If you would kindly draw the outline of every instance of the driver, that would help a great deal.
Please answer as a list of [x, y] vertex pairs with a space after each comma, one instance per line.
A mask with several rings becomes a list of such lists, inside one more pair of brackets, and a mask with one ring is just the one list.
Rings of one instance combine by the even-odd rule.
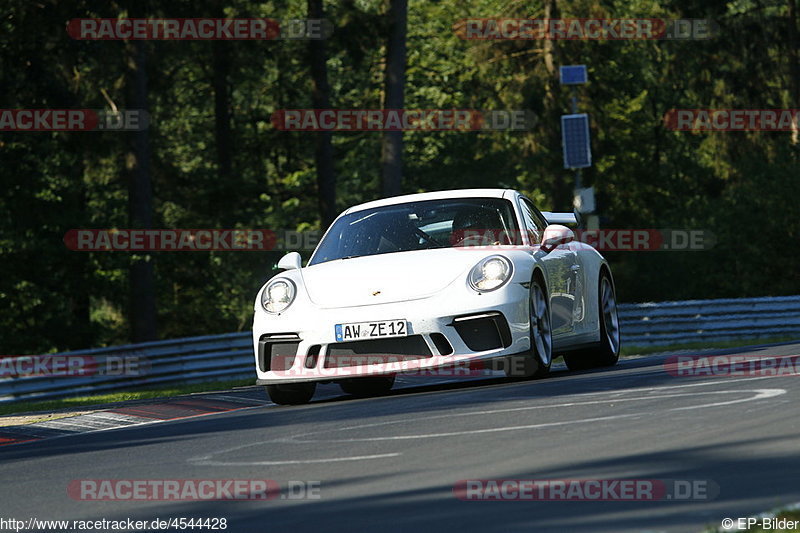
[[496, 245], [500, 244], [499, 237], [503, 229], [496, 211], [479, 207], [471, 207], [460, 210], [455, 216], [453, 220], [451, 239], [452, 246], [469, 246]]

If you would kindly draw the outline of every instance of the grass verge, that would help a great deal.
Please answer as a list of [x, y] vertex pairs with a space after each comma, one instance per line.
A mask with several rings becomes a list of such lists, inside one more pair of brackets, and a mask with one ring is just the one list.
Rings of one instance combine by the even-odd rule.
[[[35, 402], [0, 403], [0, 416], [15, 414], [25, 414], [45, 411], [49, 412], [61, 410], [79, 410], [88, 406], [175, 396], [194, 393], [226, 390], [235, 387], [248, 386], [253, 385], [254, 379], [200, 383], [188, 385], [117, 392], [104, 394]], [[649, 347], [622, 347], [620, 356], [625, 357], [682, 350], [719, 349], [734, 348], [766, 344], [797, 341], [797, 337], [776, 337], [756, 340], [721, 341], [709, 344], [701, 342]]]
[[759, 339], [720, 341], [711, 343], [705, 342], [699, 342], [654, 346], [639, 347], [635, 346], [630, 347], [623, 345], [620, 352], [621, 357], [644, 355], [655, 353], [694, 350], [722, 349], [791, 342], [798, 341], [797, 337], [790, 337], [774, 337]]
[[118, 403], [133, 400], [143, 400], [164, 397], [170, 397], [194, 393], [227, 390], [232, 388], [253, 385], [254, 379], [199, 383], [194, 384], [108, 393], [104, 394], [42, 401], [7, 403], [0, 403], [0, 416], [5, 415], [46, 411], [55, 411], [65, 409], [81, 409], [87, 406]]

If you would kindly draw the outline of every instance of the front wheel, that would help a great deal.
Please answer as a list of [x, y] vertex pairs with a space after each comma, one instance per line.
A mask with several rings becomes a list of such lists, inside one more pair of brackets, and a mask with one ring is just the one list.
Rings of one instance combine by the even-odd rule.
[[272, 402], [279, 405], [299, 405], [308, 403], [314, 395], [316, 387], [316, 382], [308, 383], [296, 383], [281, 385], [266, 385], [266, 390], [269, 397]]
[[546, 377], [549, 373], [552, 361], [552, 336], [549, 304], [543, 284], [535, 277], [531, 282], [529, 307], [530, 311], [530, 351], [526, 354], [519, 355], [510, 357], [506, 363], [505, 372], [508, 377], [539, 378]]
[[600, 276], [600, 281], [598, 287], [598, 309], [600, 328], [600, 342], [597, 348], [573, 353], [564, 354], [565, 363], [570, 370], [577, 370], [614, 365], [618, 362], [620, 347], [620, 334], [618, 314], [614, 287], [609, 274], [603, 270]]

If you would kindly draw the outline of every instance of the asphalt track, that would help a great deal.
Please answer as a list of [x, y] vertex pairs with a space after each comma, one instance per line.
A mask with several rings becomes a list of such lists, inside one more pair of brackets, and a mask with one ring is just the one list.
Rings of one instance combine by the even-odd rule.
[[[89, 433], [0, 448], [0, 517], [22, 519], [140, 519], [184, 517], [225, 517], [231, 532], [378, 531], [382, 533], [433, 531], [699, 531], [728, 517], [739, 518], [800, 500], [800, 394], [798, 377], [675, 377], [665, 370], [665, 355], [623, 360], [615, 368], [571, 373], [559, 365], [546, 381], [516, 381], [494, 378], [465, 381], [407, 377], [389, 396], [359, 400], [344, 395], [333, 385], [321, 386], [313, 403], [296, 407], [262, 406], [186, 420]], [[455, 496], [454, 484], [467, 479], [606, 480], [694, 480], [709, 488], [704, 499], [641, 501], [463, 501]], [[79, 501], [66, 493], [71, 481], [82, 479], [270, 479], [281, 485], [283, 496], [267, 501], [166, 502], [162, 501]], [[718, 354], [797, 355], [800, 343], [712, 352]], [[319, 499], [286, 500], [290, 480], [319, 482]]]

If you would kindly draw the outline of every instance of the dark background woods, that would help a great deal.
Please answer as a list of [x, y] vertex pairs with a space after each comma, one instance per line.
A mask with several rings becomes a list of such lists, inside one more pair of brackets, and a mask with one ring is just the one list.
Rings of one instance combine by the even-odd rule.
[[[248, 329], [256, 290], [271, 273], [281, 252], [113, 253], [68, 251], [62, 239], [71, 228], [215, 228], [322, 229], [344, 207], [391, 193], [470, 187], [508, 187], [523, 190], [544, 209], [569, 210], [573, 176], [562, 168], [558, 116], [569, 109], [568, 92], [558, 85], [558, 65], [584, 63], [590, 67], [590, 84], [581, 90], [583, 110], [591, 114], [595, 163], [583, 179], [596, 188], [604, 227], [706, 229], [717, 235], [717, 246], [706, 252], [610, 252], [621, 301], [792, 294], [800, 292], [798, 225], [798, 141], [791, 133], [677, 133], [664, 128], [661, 117], [670, 108], [800, 108], [796, 0], [543, 2], [370, 0], [261, 2], [238, 0], [91, 2], [6, 0], [0, 10], [0, 108], [147, 108], [152, 119], [147, 132], [0, 133], [0, 352], [22, 354], [121, 343], [129, 340], [219, 333]], [[368, 132], [327, 134], [277, 131], [269, 122], [272, 111], [288, 108], [532, 109], [540, 119], [535, 129], [523, 132], [409, 132], [399, 136]], [[281, 20], [321, 15], [336, 28], [326, 41], [77, 41], [66, 35], [66, 21], [84, 17], [268, 17]], [[453, 24], [465, 17], [711, 18], [720, 25], [720, 36], [705, 41], [463, 41], [453, 33]]]

